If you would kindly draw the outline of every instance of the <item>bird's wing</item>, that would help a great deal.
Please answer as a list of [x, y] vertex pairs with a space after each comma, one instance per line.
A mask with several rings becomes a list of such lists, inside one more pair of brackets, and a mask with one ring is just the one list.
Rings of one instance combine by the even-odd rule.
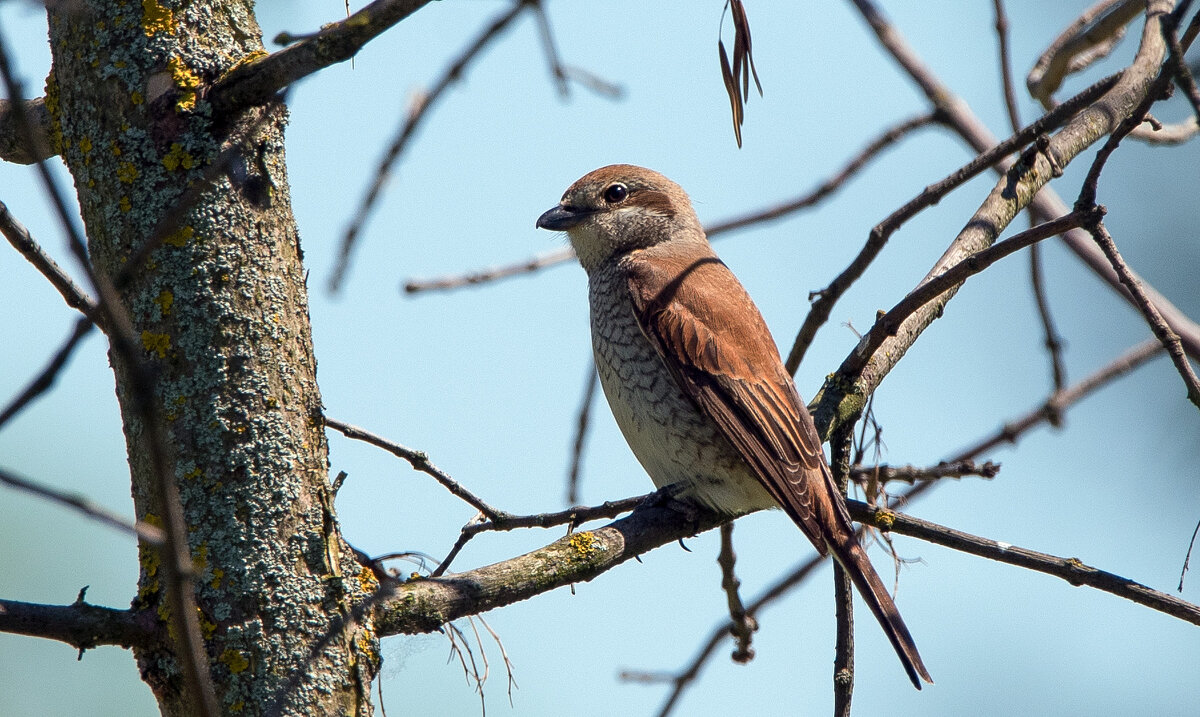
[[757, 308], [731, 271], [711, 253], [685, 258], [658, 256], [636, 251], [627, 256], [624, 266], [637, 321], [685, 393], [714, 421], [752, 469], [771, 495], [800, 527], [823, 555], [832, 533], [852, 531], [850, 519], [827, 466], [815, 426], [779, 356], [778, 350]]

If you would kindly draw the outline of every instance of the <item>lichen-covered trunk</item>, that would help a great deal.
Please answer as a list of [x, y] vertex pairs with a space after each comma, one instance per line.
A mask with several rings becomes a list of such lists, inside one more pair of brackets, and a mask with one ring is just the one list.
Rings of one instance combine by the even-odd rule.
[[[201, 90], [232, 67], [263, 51], [250, 0], [173, 2], [154, 0], [80, 0], [48, 4], [54, 67], [46, 87], [56, 143], [74, 178], [96, 273], [114, 279], [191, 186], [206, 188], [118, 292], [143, 358], [153, 367], [153, 394], [169, 465], [179, 489], [194, 566], [199, 620], [218, 701], [226, 714], [370, 714], [369, 691], [379, 653], [369, 617], [353, 616], [353, 609], [374, 586], [342, 543], [333, 511], [301, 256], [286, 177], [283, 134], [287, 111], [281, 106], [250, 108], [237, 116], [214, 117]], [[132, 399], [130, 382], [135, 373], [115, 350], [112, 357], [128, 448], [137, 517], [154, 523], [162, 510], [151, 469], [149, 434]], [[195, 715], [173, 647], [138, 652], [139, 664], [165, 715]], [[157, 551], [143, 546], [140, 585], [134, 606], [154, 608], [166, 625], [170, 613]]]

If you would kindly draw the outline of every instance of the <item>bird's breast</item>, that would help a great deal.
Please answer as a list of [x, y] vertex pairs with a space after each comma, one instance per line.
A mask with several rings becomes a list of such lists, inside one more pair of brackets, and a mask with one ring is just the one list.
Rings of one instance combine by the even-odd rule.
[[689, 487], [685, 495], [720, 512], [734, 515], [776, 505], [713, 420], [707, 417], [683, 391], [656, 348], [639, 326], [625, 279], [616, 267], [593, 272], [589, 281], [589, 292], [593, 349], [600, 382], [617, 423], [634, 454], [658, 487], [681, 483]]

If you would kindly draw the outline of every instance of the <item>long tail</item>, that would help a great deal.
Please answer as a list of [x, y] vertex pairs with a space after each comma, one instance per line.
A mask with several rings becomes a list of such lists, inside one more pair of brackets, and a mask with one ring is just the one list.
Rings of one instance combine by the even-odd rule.
[[932, 684], [932, 679], [923, 663], [914, 641], [889, 593], [853, 533], [833, 536], [827, 541], [833, 555], [847, 572], [855, 586], [884, 630], [915, 687], [921, 690], [921, 679]]

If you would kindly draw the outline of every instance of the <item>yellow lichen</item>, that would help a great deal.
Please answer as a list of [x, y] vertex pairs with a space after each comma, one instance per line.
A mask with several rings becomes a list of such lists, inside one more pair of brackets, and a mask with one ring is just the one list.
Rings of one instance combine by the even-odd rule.
[[208, 619], [201, 610], [197, 607], [199, 627], [205, 640], [211, 639], [215, 633], [218, 627], [216, 623]]
[[194, 164], [194, 159], [183, 147], [180, 143], [173, 143], [170, 149], [162, 159], [162, 163], [166, 169], [173, 171], [181, 167], [185, 169], [191, 169]]
[[250, 665], [249, 661], [241, 651], [230, 648], [224, 651], [220, 657], [220, 661], [228, 667], [231, 673], [236, 674], [246, 670]]
[[136, 106], [143, 104], [144, 100], [144, 95], [139, 91], [134, 90], [130, 95], [130, 100], [132, 104]]
[[79, 140], [78, 145], [81, 151], [86, 154], [92, 150], [92, 144], [91, 139], [85, 136]]
[[130, 184], [138, 178], [139, 172], [135, 165], [131, 162], [127, 161], [122, 161], [118, 163], [116, 174], [119, 181], [126, 184]]
[[[183, 247], [194, 235], [194, 228], [190, 226], [185, 226], [169, 234], [163, 239], [163, 243], [178, 247]], [[167, 161], [164, 158], [164, 163]]]
[[160, 32], [169, 33], [173, 31], [174, 20], [172, 11], [162, 5], [156, 0], [142, 0], [143, 16], [142, 26], [146, 36], [151, 37]]
[[236, 62], [227, 70], [223, 73], [219, 79], [222, 80], [239, 67], [250, 63], [269, 55], [265, 50], [260, 49], [252, 52], [243, 57]]
[[569, 540], [569, 546], [581, 556], [585, 556], [598, 548], [599, 542], [595, 537], [593, 533], [589, 531], [585, 531], [572, 534]]
[[122, 196], [119, 201], [118, 205], [121, 212], [127, 212], [131, 211], [131, 204], [130, 200], [128, 196]]
[[895, 514], [890, 511], [883, 509], [878, 509], [875, 514], [873, 523], [878, 527], [885, 530], [890, 530], [895, 522]]
[[171, 314], [173, 302], [173, 294], [169, 291], [164, 290], [154, 299], [154, 303], [158, 305], [163, 316], [167, 316]]
[[148, 331], [143, 331], [141, 335], [141, 340], [146, 351], [157, 354], [159, 358], [165, 358], [170, 348], [170, 335], [163, 333], [155, 333]]
[[180, 91], [180, 98], [176, 103], [176, 108], [181, 111], [190, 111], [195, 108], [196, 100], [196, 90], [201, 86], [200, 78], [186, 66], [183, 60], [178, 57], [171, 57], [168, 61], [168, 68], [171, 73], [174, 84]]
[[198, 467], [195, 467], [191, 470], [184, 474], [184, 478], [191, 480], [193, 480], [203, 475], [203, 471]]
[[110, 143], [110, 149], [113, 156], [121, 156], [122, 153], [118, 143], [115, 140]]
[[208, 566], [208, 548], [207, 543], [202, 543], [196, 550], [192, 558], [194, 568], [197, 572], [201, 572]]
[[214, 589], [219, 589], [221, 585], [222, 579], [225, 573], [221, 568], [214, 568], [212, 572], [213, 578], [210, 583], [210, 586]]
[[371, 569], [363, 566], [358, 575], [358, 582], [363, 592], [368, 593], [374, 593], [378, 586], [378, 580]]

